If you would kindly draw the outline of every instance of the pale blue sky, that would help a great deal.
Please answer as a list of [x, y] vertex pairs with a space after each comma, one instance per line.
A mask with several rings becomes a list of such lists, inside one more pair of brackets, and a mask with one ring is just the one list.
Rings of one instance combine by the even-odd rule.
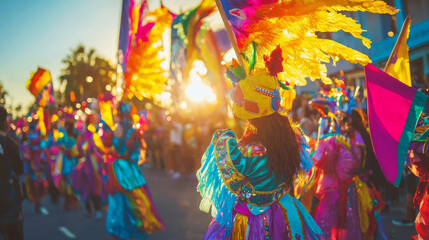
[[[26, 89], [25, 85], [30, 73], [36, 70], [38, 66], [44, 67], [50, 71], [54, 80], [54, 87], [58, 85], [59, 70], [65, 66], [60, 61], [80, 43], [89, 48], [95, 48], [99, 55], [115, 62], [118, 43], [120, 14], [121, 10], [122, 0], [46, 0], [30, 1], [0, 0], [0, 79], [11, 96], [7, 100], [9, 105], [12, 99], [15, 106], [20, 103], [25, 107], [35, 99]], [[177, 13], [180, 9], [185, 10], [198, 4], [200, 0], [163, 0], [164, 5]], [[160, 5], [158, 0], [149, 0], [149, 6], [152, 10]]]

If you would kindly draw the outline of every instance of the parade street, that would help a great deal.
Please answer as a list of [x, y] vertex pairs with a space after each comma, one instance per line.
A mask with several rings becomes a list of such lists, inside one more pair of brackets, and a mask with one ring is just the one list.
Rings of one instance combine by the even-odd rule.
[[[154, 233], [150, 238], [153, 240], [197, 240], [202, 239], [211, 219], [209, 214], [201, 212], [198, 207], [201, 198], [196, 189], [197, 182], [196, 177], [183, 177], [177, 180], [172, 179], [168, 174], [161, 171], [149, 168], [143, 168], [143, 172], [148, 182], [151, 189], [152, 195], [160, 214], [166, 225], [167, 230]], [[29, 202], [24, 203], [24, 227], [25, 239], [31, 240], [34, 239], [55, 240], [70, 239], [80, 239], [84, 240], [97, 239], [115, 239], [105, 231], [105, 216], [100, 220], [96, 220], [94, 216], [90, 217], [85, 217], [84, 207], [81, 205], [79, 211], [73, 212], [63, 210], [63, 205], [61, 201], [58, 205], [51, 204], [48, 196], [44, 199], [42, 213], [38, 214], [34, 213], [34, 206], [27, 203]], [[405, 209], [400, 207], [405, 205], [404, 199], [401, 199], [400, 203], [395, 204], [389, 213], [383, 213], [387, 235], [393, 240], [408, 240], [410, 235], [415, 232], [414, 227], [396, 227], [391, 224], [391, 220], [403, 216]]]
[[[199, 210], [199, 202], [201, 198], [199, 194], [196, 190], [197, 182], [196, 177], [181, 178], [177, 180], [173, 180], [168, 174], [158, 170], [143, 168], [143, 172], [152, 192], [153, 199], [160, 214], [166, 225], [167, 230], [153, 233], [149, 239], [158, 240], [166, 240], [173, 239], [177, 240], [192, 239], [202, 239], [211, 219], [210, 215]], [[97, 221], [94, 216], [89, 218], [85, 217], [84, 207], [81, 203], [80, 210], [75, 212], [63, 210], [63, 203], [61, 202], [57, 205], [51, 204], [48, 194], [41, 205], [49, 212], [48, 216], [43, 214], [44, 208], [41, 214], [34, 213], [34, 205], [31, 205], [27, 202], [23, 204], [25, 221], [24, 222], [24, 237], [29, 240], [34, 239], [52, 240], [73, 239], [80, 239], [84, 240], [97, 239], [115, 239], [106, 232], [105, 223], [105, 212], [102, 220]]]

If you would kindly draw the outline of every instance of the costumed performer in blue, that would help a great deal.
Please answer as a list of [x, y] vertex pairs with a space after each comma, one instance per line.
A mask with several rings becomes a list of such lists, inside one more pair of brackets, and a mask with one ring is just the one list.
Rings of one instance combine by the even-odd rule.
[[[214, 133], [211, 143], [202, 157], [201, 166], [197, 173], [199, 182], [198, 190], [203, 198], [200, 205], [200, 209], [207, 212], [211, 209], [213, 219], [203, 239], [324, 239], [324, 234], [311, 216], [300, 202], [288, 193], [293, 190], [293, 181], [299, 171], [311, 169], [313, 163], [309, 155], [309, 147], [301, 130], [293, 125], [285, 113], [280, 113], [280, 95], [275, 71], [264, 71], [254, 72], [246, 78], [237, 81], [231, 95], [235, 115], [240, 118], [249, 120], [243, 135], [240, 139], [230, 130], [219, 130]], [[242, 71], [236, 63], [229, 72], [233, 79], [240, 79], [233, 72]]]
[[53, 174], [54, 183], [58, 190], [63, 194], [65, 198], [64, 209], [69, 210], [77, 210], [79, 206], [79, 199], [74, 188], [72, 180], [72, 176], [78, 161], [76, 157], [77, 155], [76, 140], [77, 136], [75, 126], [74, 128], [75, 120], [75, 114], [66, 112], [64, 118], [64, 127], [60, 129], [60, 135], [56, 144], [60, 150], [57, 156], [56, 162], [54, 167]]
[[134, 129], [131, 117], [131, 106], [127, 103], [119, 103], [118, 110], [119, 121], [114, 131], [106, 132], [105, 143], [105, 147], [113, 147], [113, 153], [107, 160], [107, 167], [108, 181], [107, 185], [108, 197], [108, 209], [106, 223], [106, 228], [108, 232], [114, 235], [116, 239], [129, 239], [133, 238], [144, 239], [148, 239], [150, 233], [165, 229], [165, 225], [159, 216], [151, 196], [148, 185], [138, 164], [141, 157], [142, 137], [138, 130]]
[[344, 15], [339, 11], [364, 11], [394, 14], [397, 10], [389, 6], [385, 2], [373, 0], [363, 1], [341, 1], [329, 0], [325, 1], [235, 0], [215, 0], [220, 12], [238, 60], [227, 72], [227, 77], [231, 79], [235, 88], [231, 94], [233, 101], [233, 111], [237, 117], [248, 120], [249, 124], [241, 138], [237, 137], [234, 132], [227, 130], [220, 130], [215, 133], [210, 144], [201, 161], [202, 165], [197, 174], [199, 182], [198, 189], [203, 199], [200, 205], [200, 209], [211, 212], [214, 218], [203, 239], [295, 239], [324, 239], [324, 234], [302, 204], [288, 193], [293, 191], [294, 178], [300, 171], [310, 169], [313, 165], [308, 153], [308, 145], [301, 133], [290, 122], [286, 115], [279, 113], [281, 97], [286, 100], [290, 95], [278, 89], [290, 90], [295, 85], [305, 85], [307, 79], [320, 79], [326, 84], [330, 84], [325, 63], [335, 62], [341, 59], [354, 63], [365, 65], [372, 61], [366, 55], [332, 40], [319, 38], [317, 33], [342, 31], [350, 33], [361, 40], [368, 49], [371, 41], [360, 34], [364, 31], [355, 20]]

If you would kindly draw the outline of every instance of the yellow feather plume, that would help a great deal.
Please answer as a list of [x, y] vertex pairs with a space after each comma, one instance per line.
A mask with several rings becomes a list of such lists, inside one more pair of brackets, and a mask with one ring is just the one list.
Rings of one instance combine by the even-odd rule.
[[130, 96], [135, 95], [138, 99], [149, 98], [156, 98], [164, 89], [165, 84], [168, 79], [168, 70], [161, 67], [166, 58], [162, 56], [164, 49], [163, 47], [162, 36], [165, 30], [171, 26], [172, 16], [168, 9], [163, 6], [148, 13], [145, 18], [147, 22], [155, 23], [153, 27], [147, 35], [147, 39], [140, 39], [138, 42], [134, 41], [134, 44], [131, 48], [127, 64], [127, 71], [125, 72], [126, 88], [126, 93]]
[[332, 60], [334, 64], [341, 59], [357, 64], [365, 65], [372, 62], [367, 55], [332, 40], [319, 38], [317, 32], [336, 32], [342, 30], [361, 40], [363, 45], [370, 49], [371, 40], [361, 35], [365, 31], [356, 20], [337, 11], [359, 11], [383, 14], [394, 14], [399, 11], [380, 0], [281, 0], [277, 3], [265, 5], [257, 9], [254, 17], [250, 20], [248, 28], [249, 34], [239, 42], [240, 51], [250, 57], [252, 42], [256, 42], [258, 51], [255, 69], [265, 69], [263, 57], [269, 55], [278, 46], [282, 48], [283, 66], [284, 72], [278, 75], [282, 81], [287, 81], [296, 85], [306, 85], [306, 77], [312, 80], [319, 79], [326, 83], [332, 83], [327, 76], [327, 67], [324, 65]]

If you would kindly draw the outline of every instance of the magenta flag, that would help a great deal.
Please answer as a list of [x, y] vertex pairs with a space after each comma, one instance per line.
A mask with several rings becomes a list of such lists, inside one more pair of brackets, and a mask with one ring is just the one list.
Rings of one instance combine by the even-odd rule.
[[427, 100], [428, 96], [414, 88], [408, 86], [387, 74], [373, 65], [369, 64], [365, 68], [365, 75], [367, 87], [368, 107], [368, 114], [370, 133], [375, 154], [382, 170], [387, 180], [397, 186], [399, 186], [404, 168], [407, 152], [418, 120]]

